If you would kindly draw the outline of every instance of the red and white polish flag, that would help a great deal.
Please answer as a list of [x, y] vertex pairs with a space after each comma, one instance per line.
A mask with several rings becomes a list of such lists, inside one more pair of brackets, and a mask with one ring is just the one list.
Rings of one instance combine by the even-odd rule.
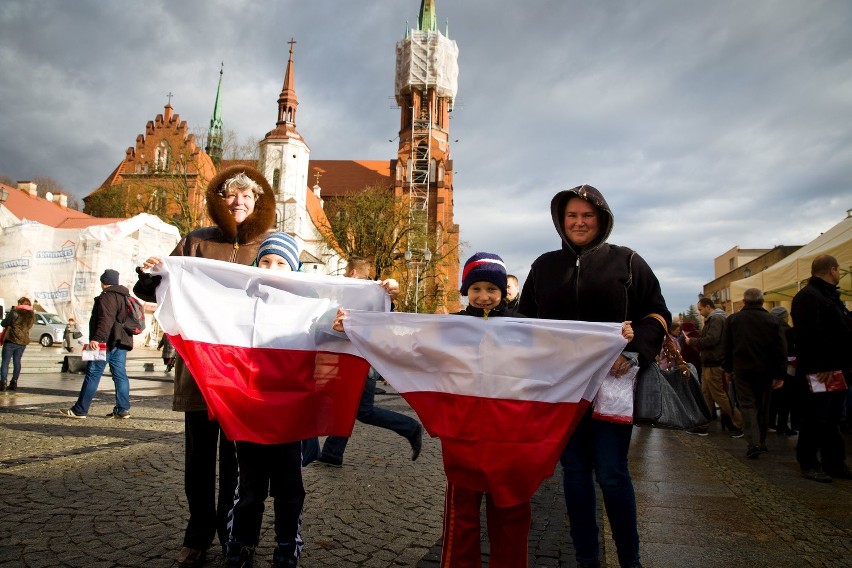
[[378, 283], [366, 280], [270, 270], [213, 260], [188, 257], [167, 257], [154, 273], [163, 277], [157, 289], [158, 308], [155, 315], [199, 385], [212, 417], [218, 420], [229, 439], [269, 444], [291, 442], [321, 435], [350, 436], [369, 365], [346, 337], [330, 329], [339, 306], [359, 306], [359, 310], [390, 310], [390, 298]]
[[368, 360], [416, 411], [429, 435], [440, 438], [447, 480], [462, 487], [490, 493], [498, 506], [511, 506], [529, 500], [544, 479], [551, 476], [569, 437], [594, 398], [604, 377], [626, 344], [619, 323], [597, 323], [500, 317], [490, 319], [402, 313], [377, 313], [350, 310], [344, 323], [347, 335]]

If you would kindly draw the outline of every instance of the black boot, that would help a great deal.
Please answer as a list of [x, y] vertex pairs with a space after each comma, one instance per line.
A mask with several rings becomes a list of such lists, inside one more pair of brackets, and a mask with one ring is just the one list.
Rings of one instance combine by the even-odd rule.
[[296, 546], [291, 544], [283, 544], [279, 543], [274, 550], [272, 560], [272, 564], [273, 568], [289, 568], [296, 567], [299, 554]]
[[17, 381], [12, 381], [9, 383], [9, 387], [8, 385], [7, 390], [13, 391], [17, 389]]
[[253, 565], [254, 548], [243, 546], [238, 543], [229, 542], [227, 546], [227, 551], [224, 566], [226, 568], [253, 568], [254, 564]]

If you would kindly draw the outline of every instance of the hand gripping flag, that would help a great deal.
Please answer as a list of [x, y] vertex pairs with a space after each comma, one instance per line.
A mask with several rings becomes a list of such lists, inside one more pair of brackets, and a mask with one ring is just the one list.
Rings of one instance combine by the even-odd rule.
[[377, 282], [350, 278], [322, 276], [262, 269], [219, 261], [187, 257], [167, 257], [154, 273], [164, 277], [157, 289], [158, 308], [155, 315], [200, 387], [212, 416], [218, 420], [229, 439], [269, 444], [291, 442], [321, 435], [350, 436], [369, 365], [348, 340], [330, 329], [338, 306], [358, 305], [360, 309], [381, 311], [390, 309], [390, 298]]
[[462, 487], [490, 493], [498, 506], [509, 506], [528, 501], [544, 479], [550, 476], [571, 434], [597, 392], [601, 382], [627, 342], [621, 335], [621, 324], [510, 318], [483, 318], [397, 313], [370, 313], [351, 310], [344, 322], [348, 337], [380, 373], [412, 406], [430, 435], [440, 438], [447, 480]]

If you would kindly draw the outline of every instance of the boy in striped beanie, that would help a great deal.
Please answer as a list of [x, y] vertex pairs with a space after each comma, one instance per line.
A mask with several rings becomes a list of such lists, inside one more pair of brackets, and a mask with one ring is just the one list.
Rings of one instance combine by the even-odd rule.
[[[238, 497], [232, 510], [230, 538], [226, 546], [225, 567], [251, 568], [254, 564], [255, 550], [259, 543], [265, 501], [268, 494], [272, 496], [274, 501], [275, 532], [276, 546], [273, 552], [272, 567], [296, 567], [303, 545], [300, 529], [305, 493], [301, 471], [302, 465], [301, 442], [273, 444], [262, 444], [239, 440], [235, 442], [239, 469]], [[300, 267], [298, 243], [292, 236], [279, 232], [268, 235], [259, 248], [254, 264], [263, 269], [298, 271]]]
[[275, 232], [266, 237], [259, 247], [255, 263], [258, 267], [272, 269], [298, 271], [301, 266], [299, 259], [300, 250], [294, 237], [281, 232]]
[[[507, 295], [507, 273], [505, 265], [501, 257], [495, 254], [486, 252], [477, 252], [465, 262], [462, 275], [461, 295], [469, 298], [467, 309], [458, 314], [486, 317], [490, 315], [495, 315], [505, 307], [505, 299]], [[498, 315], [508, 315], [502, 313]]]

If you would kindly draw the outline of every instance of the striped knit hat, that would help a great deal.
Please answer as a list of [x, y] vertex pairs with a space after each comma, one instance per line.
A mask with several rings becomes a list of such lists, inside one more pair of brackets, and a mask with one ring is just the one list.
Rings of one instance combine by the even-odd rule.
[[500, 289], [503, 297], [507, 295], [507, 272], [502, 258], [496, 254], [484, 252], [477, 252], [465, 262], [462, 278], [462, 285], [460, 291], [463, 296], [467, 296], [468, 289], [471, 284], [480, 281], [484, 281], [492, 283]]
[[262, 257], [268, 254], [275, 254], [284, 258], [288, 263], [293, 271], [298, 271], [301, 265], [299, 258], [300, 252], [296, 240], [291, 236], [281, 232], [275, 232], [266, 237], [259, 248], [255, 262], [256, 266]]

